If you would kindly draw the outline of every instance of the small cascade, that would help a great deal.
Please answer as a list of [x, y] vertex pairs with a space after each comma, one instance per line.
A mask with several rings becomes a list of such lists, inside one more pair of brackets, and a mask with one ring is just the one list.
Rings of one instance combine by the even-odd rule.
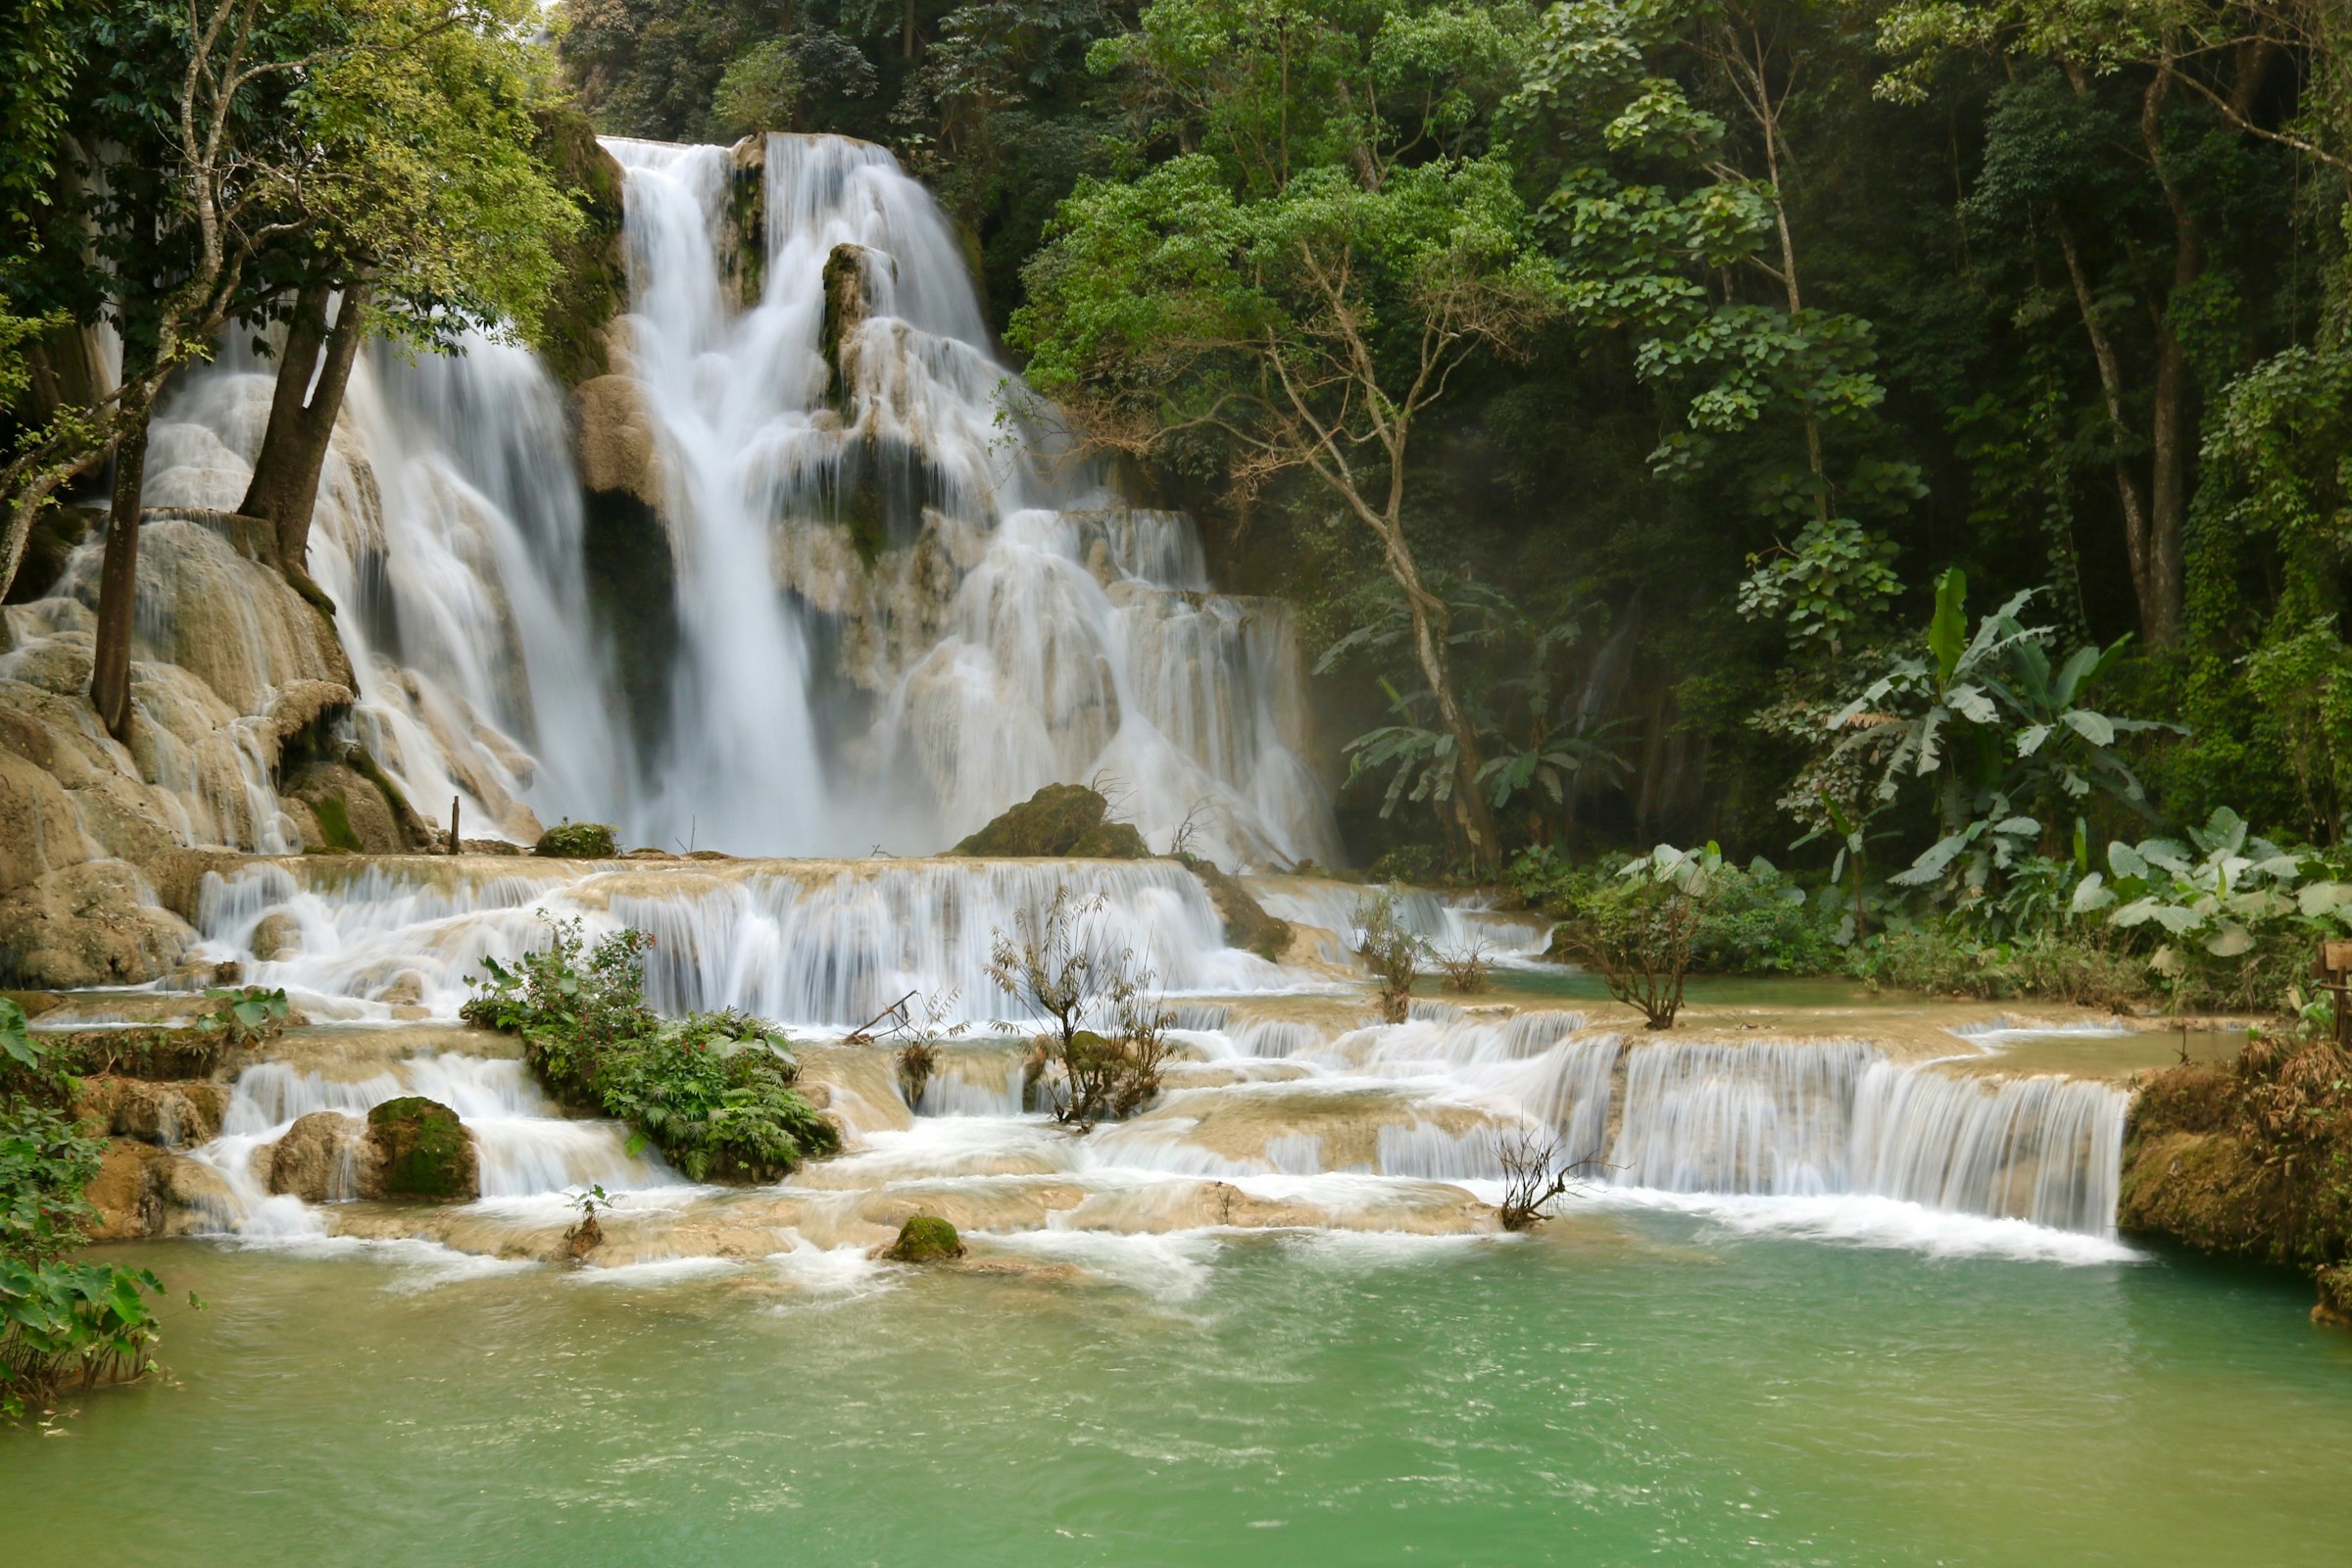
[[1898, 1064], [1859, 1043], [1651, 1046], [1628, 1052], [1622, 1126], [1610, 1156], [1619, 1184], [1681, 1193], [1804, 1197], [1863, 1195], [1894, 1199], [1947, 1211], [2013, 1218], [2094, 1236], [2113, 1237], [2128, 1090], [2103, 1082], [2044, 1076], [2006, 1080], [1948, 1075], [1927, 1064]]
[[1482, 950], [1491, 960], [1513, 961], [1538, 958], [1550, 943], [1551, 923], [1528, 912], [1496, 910], [1486, 894], [1449, 894], [1399, 885], [1358, 887], [1315, 877], [1259, 875], [1246, 879], [1251, 893], [1269, 913], [1325, 934], [1318, 956], [1325, 962], [1348, 963], [1363, 935], [1357, 912], [1366, 899], [1385, 893], [1395, 897], [1399, 923], [1441, 955], [1455, 956]]
[[1078, 899], [1102, 897], [1093, 935], [1106, 953], [1130, 952], [1166, 992], [1249, 993], [1296, 985], [1289, 971], [1225, 945], [1220, 918], [1198, 879], [1173, 862], [920, 860], [700, 862], [617, 867], [530, 860], [415, 858], [346, 874], [329, 862], [264, 863], [204, 880], [197, 922], [210, 954], [244, 962], [252, 982], [283, 987], [352, 1017], [384, 1017], [393, 1006], [454, 1019], [485, 958], [509, 959], [550, 944], [550, 919], [577, 918], [590, 938], [627, 924], [655, 936], [645, 966], [648, 1000], [666, 1014], [733, 1007], [800, 1027], [843, 1031], [867, 1022], [909, 992], [959, 994], [954, 1021], [980, 1023], [1014, 1015], [1014, 1004], [986, 973], [992, 939], [1066, 888]]
[[218, 1138], [194, 1154], [220, 1175], [233, 1200], [219, 1217], [221, 1228], [246, 1234], [291, 1236], [322, 1234], [322, 1220], [294, 1198], [269, 1194], [255, 1158], [306, 1115], [330, 1111], [348, 1122], [330, 1157], [326, 1197], [331, 1203], [359, 1198], [359, 1161], [369, 1109], [391, 1100], [416, 1095], [450, 1106], [474, 1136], [482, 1198], [528, 1198], [600, 1184], [616, 1191], [671, 1184], [677, 1180], [657, 1160], [627, 1153], [622, 1129], [613, 1122], [564, 1119], [549, 1102], [521, 1061], [446, 1053], [377, 1062], [365, 1076], [345, 1077], [280, 1060], [255, 1063], [238, 1074]]

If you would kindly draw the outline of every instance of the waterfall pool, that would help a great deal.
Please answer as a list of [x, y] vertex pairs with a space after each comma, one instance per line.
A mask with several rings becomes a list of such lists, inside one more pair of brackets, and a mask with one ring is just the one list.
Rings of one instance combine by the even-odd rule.
[[161, 1380], [81, 1399], [55, 1436], [0, 1430], [0, 1556], [20, 1562], [745, 1564], [1782, 1564], [2340, 1563], [2352, 1518], [2352, 1336], [2309, 1326], [2299, 1281], [2163, 1258], [2071, 1266], [1839, 1246], [1744, 1233], [1700, 1215], [1580, 1208], [1532, 1240], [1348, 1238], [1313, 1234], [1032, 1238], [1033, 1273], [918, 1272], [867, 1263], [858, 1252], [804, 1252], [743, 1265], [573, 1272], [466, 1258], [415, 1244], [258, 1249], [190, 1242], [120, 1250], [212, 1305], [172, 1316]]

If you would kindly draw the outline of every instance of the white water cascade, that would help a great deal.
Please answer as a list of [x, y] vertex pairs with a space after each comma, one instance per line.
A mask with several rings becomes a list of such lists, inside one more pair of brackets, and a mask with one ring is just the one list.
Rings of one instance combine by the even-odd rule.
[[[458, 799], [472, 833], [526, 840], [558, 816], [613, 821], [630, 843], [787, 855], [936, 852], [1046, 783], [1099, 779], [1156, 849], [1191, 819], [1196, 848], [1232, 865], [1337, 858], [1329, 799], [1304, 762], [1303, 672], [1287, 606], [1213, 593], [1191, 518], [1126, 506], [1095, 465], [1071, 461], [1045, 429], [1046, 414], [996, 356], [953, 225], [881, 149], [838, 137], [770, 136], [745, 173], [746, 150], [610, 141], [623, 172], [630, 309], [613, 329], [614, 383], [642, 418], [670, 580], [607, 585], [624, 602], [591, 614], [588, 527], [564, 391], [524, 350], [474, 335], [446, 360], [373, 347], [356, 368], [322, 476], [308, 564], [340, 610], [334, 625], [360, 688], [348, 728], [426, 815]], [[156, 422], [145, 502], [228, 528], [267, 420], [274, 368], [240, 338], [175, 391]], [[190, 840], [278, 853], [300, 842], [271, 792], [267, 752], [228, 731], [239, 757], [162, 766]], [[193, 607], [172, 586], [151, 598], [143, 576], [141, 659], [175, 659], [174, 619], [212, 628], [231, 608]], [[260, 716], [290, 683], [322, 673], [289, 651], [230, 700]], [[658, 712], [627, 724], [622, 664], [660, 664]], [[88, 598], [97, 554], [90, 543], [60, 594]], [[749, 179], [764, 226], [747, 241], [737, 230]], [[255, 626], [247, 642], [287, 642], [284, 628]], [[826, 352], [828, 275], [839, 341]], [[675, 648], [643, 628], [675, 622]], [[76, 623], [69, 605], [41, 623]]]
[[2109, 1083], [2047, 1076], [1987, 1081], [1891, 1061], [1866, 1044], [1758, 1043], [1739, 1045], [1660, 1044], [1629, 1052], [1621, 1128], [1610, 1155], [1619, 1183], [1668, 1192], [1789, 1197], [1876, 1196], [1953, 1212], [2005, 1216], [2096, 1236], [2113, 1236], [2128, 1092]]
[[[432, 810], [456, 796], [476, 832], [528, 838], [538, 816], [586, 815], [611, 800], [621, 782], [603, 658], [589, 639], [582, 573], [583, 513], [570, 463], [562, 391], [524, 350], [473, 336], [454, 359], [410, 358], [376, 346], [356, 364], [324, 467], [311, 534], [310, 571], [339, 607], [335, 627], [360, 687], [351, 728], [412, 800]], [[242, 500], [275, 382], [270, 368], [241, 338], [167, 402], [154, 426], [144, 500], [148, 507], [226, 514]], [[193, 618], [230, 616], [245, 643], [265, 648], [273, 638], [246, 605], [174, 606], [171, 622], [143, 621], [140, 657], [187, 659], [177, 643]], [[265, 828], [220, 835], [241, 847], [274, 852], [298, 846], [268, 812]], [[266, 665], [265, 685], [282, 686], [314, 671], [283, 656]]]
[[[743, 150], [608, 140], [625, 174], [629, 365], [656, 434], [663, 512], [675, 560], [679, 627], [666, 734], [619, 814], [640, 842], [696, 834], [741, 853], [808, 855], [936, 849], [1047, 783], [1110, 776], [1127, 814], [1156, 847], [1192, 812], [1204, 850], [1244, 864], [1334, 856], [1336, 845], [1324, 793], [1298, 758], [1300, 671], [1285, 607], [1210, 594], [1190, 518], [1126, 508], [1092, 466], [1066, 461], [1009, 370], [997, 358], [952, 224], [884, 150], [841, 137], [770, 135], [752, 172], [738, 172]], [[730, 208], [744, 179], [758, 179], [765, 232], [748, 241], [733, 235]], [[760, 297], [737, 308], [738, 250], [760, 245]], [[828, 287], [837, 341], [827, 355]]]

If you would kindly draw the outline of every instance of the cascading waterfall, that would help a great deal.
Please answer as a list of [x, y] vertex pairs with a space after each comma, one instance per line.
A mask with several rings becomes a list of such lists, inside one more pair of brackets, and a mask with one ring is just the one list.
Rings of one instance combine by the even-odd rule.
[[1611, 1155], [1618, 1183], [1672, 1192], [1799, 1197], [1864, 1194], [1954, 1212], [2011, 1217], [2094, 1236], [2113, 1237], [2128, 1092], [2109, 1083], [2047, 1076], [1987, 1081], [1888, 1060], [1877, 1049], [1854, 1043], [1653, 1046], [1628, 1052], [1622, 1125]]
[[[620, 788], [605, 659], [589, 642], [582, 569], [583, 516], [560, 388], [524, 350], [473, 335], [456, 358], [407, 357], [378, 345], [356, 364], [323, 469], [311, 536], [310, 571], [342, 610], [335, 626], [360, 687], [351, 727], [410, 798], [434, 810], [456, 797], [476, 832], [529, 838], [535, 815], [591, 814]], [[148, 507], [224, 514], [242, 500], [275, 382], [272, 368], [240, 337], [168, 401], [156, 419], [143, 500]], [[255, 763], [251, 785], [269, 805], [213, 816], [243, 829], [189, 822], [188, 838], [272, 852], [300, 847], [276, 811], [266, 768]], [[180, 660], [183, 626], [152, 617], [142, 627], [141, 657]], [[284, 657], [256, 660], [265, 689], [245, 698], [266, 711], [270, 688], [317, 673]], [[233, 603], [205, 605], [203, 614], [231, 617], [249, 644], [264, 641], [257, 622]]]
[[369, 1109], [393, 1099], [420, 1095], [455, 1110], [475, 1141], [481, 1196], [485, 1199], [528, 1198], [602, 1184], [617, 1191], [676, 1183], [659, 1160], [629, 1153], [617, 1123], [564, 1119], [542, 1094], [521, 1062], [446, 1053], [388, 1061], [364, 1077], [341, 1078], [275, 1060], [245, 1067], [233, 1085], [220, 1135], [195, 1155], [220, 1175], [231, 1200], [216, 1218], [222, 1228], [260, 1235], [322, 1234], [320, 1220], [292, 1198], [271, 1195], [255, 1167], [257, 1153], [280, 1139], [303, 1116], [329, 1111], [348, 1122], [330, 1159], [328, 1200], [356, 1199], [358, 1154]]
[[[1124, 508], [1090, 465], [1070, 463], [1038, 428], [1029, 400], [995, 355], [952, 225], [884, 150], [836, 136], [766, 137], [756, 176], [738, 172], [742, 150], [608, 140], [623, 170], [631, 297], [627, 360], [658, 436], [662, 512], [674, 552], [681, 640], [672, 673], [668, 737], [620, 813], [637, 839], [664, 842], [686, 830], [743, 852], [808, 855], [937, 848], [1047, 783], [1108, 775], [1130, 819], [1160, 843], [1192, 812], [1204, 850], [1249, 863], [1331, 857], [1337, 846], [1323, 793], [1298, 757], [1299, 663], [1282, 606], [1210, 595], [1189, 518]], [[744, 241], [729, 226], [739, 178], [760, 180], [760, 296], [737, 308]]]
[[979, 1023], [1017, 1013], [986, 972], [993, 936], [1042, 909], [1059, 889], [1102, 904], [1090, 918], [1094, 941], [1106, 953], [1127, 953], [1168, 992], [1251, 992], [1291, 988], [1299, 977], [1225, 944], [1220, 919], [1198, 879], [1173, 862], [767, 861], [606, 867], [560, 862], [422, 859], [348, 872], [330, 862], [261, 863], [203, 880], [197, 920], [209, 953], [241, 960], [254, 983], [282, 986], [329, 1015], [454, 1017], [485, 957], [508, 960], [552, 941], [551, 919], [577, 918], [589, 939], [625, 925], [652, 933], [656, 945], [645, 960], [648, 1000], [666, 1012], [736, 1007], [806, 1029], [841, 1031], [865, 1023], [911, 991], [943, 999], [955, 992], [949, 1019]]
[[[1286, 606], [1212, 593], [1190, 517], [1124, 506], [1094, 466], [1068, 460], [993, 349], [952, 224], [881, 149], [836, 137], [769, 136], [748, 177], [738, 150], [611, 141], [623, 170], [630, 310], [614, 334], [615, 376], [644, 415], [671, 564], [676, 648], [642, 648], [625, 609], [608, 625], [587, 609], [587, 528], [562, 390], [525, 351], [474, 335], [447, 360], [370, 349], [355, 370], [322, 476], [309, 565], [342, 611], [335, 624], [361, 687], [350, 730], [428, 814], [456, 797], [475, 832], [525, 840], [558, 815], [613, 820], [633, 842], [792, 855], [934, 851], [1046, 783], [1099, 778], [1155, 845], [1192, 820], [1197, 848], [1234, 864], [1334, 859], [1338, 847], [1327, 797], [1299, 757], [1306, 728], [1298, 649]], [[178, 389], [157, 421], [145, 502], [219, 516], [241, 500], [273, 390], [272, 368], [240, 339]], [[179, 765], [188, 839], [275, 852], [297, 847], [257, 745], [241, 762]], [[666, 691], [641, 756], [623, 743], [620, 662], [667, 660]], [[765, 231], [746, 239], [734, 226], [744, 177], [757, 181]], [[170, 626], [157, 624], [140, 657], [171, 659]]]
[[[921, 1119], [999, 1124], [1021, 1139], [1024, 1042], [990, 1037], [990, 1022], [1020, 1014], [985, 972], [990, 939], [1063, 891], [1101, 900], [1095, 941], [1149, 961], [1164, 990], [1184, 996], [1170, 1016], [1186, 1054], [1152, 1112], [1087, 1139], [1073, 1168], [1229, 1180], [1305, 1180], [1351, 1173], [1422, 1183], [1499, 1180], [1501, 1141], [1532, 1129], [1586, 1177], [1638, 1198], [1642, 1192], [1808, 1200], [1870, 1198], [2112, 1238], [2127, 1092], [2103, 1081], [1966, 1075], [1930, 1062], [1898, 1062], [1863, 1042], [1629, 1042], [1572, 1010], [1417, 1002], [1406, 1023], [1345, 1025], [1352, 994], [1230, 948], [1200, 883], [1173, 863], [931, 860], [650, 862], [625, 866], [471, 858], [344, 866], [313, 858], [260, 863], [204, 881], [199, 922], [212, 956], [242, 960], [257, 983], [286, 985], [315, 1017], [453, 1017], [485, 956], [508, 960], [550, 940], [549, 917], [577, 919], [590, 937], [627, 924], [654, 934], [647, 994], [665, 1012], [738, 1006], [821, 1040], [866, 1022], [908, 992], [959, 994], [946, 1014], [978, 1028], [949, 1043], [916, 1106]], [[230, 1132], [245, 1137], [314, 1107], [357, 1112], [398, 1091], [442, 1097], [478, 1128], [488, 1191], [545, 1191], [588, 1156], [554, 1149], [554, 1124], [512, 1102], [520, 1069], [492, 1063], [481, 1081], [424, 1077], [448, 1070], [414, 1057], [394, 1075], [341, 1083], [255, 1067], [240, 1082]], [[866, 1104], [894, 1100], [885, 1063], [853, 1091]], [[978, 1158], [988, 1140], [976, 1129], [957, 1134], [958, 1159]], [[514, 1159], [499, 1152], [500, 1128], [520, 1128]], [[1035, 1151], [1004, 1157], [1029, 1170]]]

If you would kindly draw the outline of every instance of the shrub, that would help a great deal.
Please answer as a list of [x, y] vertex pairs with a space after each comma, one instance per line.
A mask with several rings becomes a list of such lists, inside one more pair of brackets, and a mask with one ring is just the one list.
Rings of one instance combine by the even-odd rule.
[[609, 824], [565, 821], [542, 833], [532, 852], [539, 857], [595, 859], [613, 858], [618, 853], [614, 830]]
[[1600, 974], [1614, 998], [1642, 1011], [1648, 1029], [1670, 1028], [1681, 1006], [1694, 937], [1723, 881], [1720, 851], [1712, 844], [1696, 852], [1660, 845], [1649, 856], [1629, 860], [1613, 882], [1589, 893], [1571, 913], [1554, 944]]
[[1804, 890], [1760, 858], [1744, 869], [1723, 867], [1714, 896], [1704, 906], [1691, 939], [1691, 968], [1701, 973], [1816, 975], [1834, 972], [1844, 962], [1826, 911], [1808, 904]]
[[798, 1072], [777, 1042], [759, 1032], [735, 1039], [728, 1019], [704, 1017], [666, 1028], [604, 1054], [595, 1070], [592, 1086], [604, 1109], [636, 1129], [630, 1147], [633, 1153], [650, 1142], [690, 1179], [747, 1182], [778, 1181], [808, 1156], [835, 1152], [839, 1132], [791, 1086]]
[[67, 1111], [79, 1093], [79, 1082], [51, 1062], [46, 1045], [30, 1036], [21, 1007], [0, 998], [0, 1054], [13, 1068], [0, 1095], [0, 1418], [18, 1419], [47, 1404], [63, 1387], [131, 1379], [148, 1369], [157, 1323], [145, 1298], [164, 1289], [151, 1271], [66, 1260], [83, 1243], [92, 1213], [83, 1193], [98, 1172], [105, 1143], [85, 1131]]
[[1377, 1003], [1385, 1022], [1402, 1023], [1408, 1015], [1411, 991], [1421, 962], [1429, 951], [1426, 942], [1403, 925], [1396, 894], [1385, 890], [1358, 901], [1353, 916], [1360, 934], [1354, 951], [1374, 976]]
[[1851, 951], [1848, 967], [1859, 978], [1890, 989], [1995, 1000], [2031, 999], [2119, 1009], [2153, 994], [2146, 960], [2078, 936], [2053, 933], [2008, 942], [1984, 943], [1947, 924], [1939, 923], [1878, 935]]
[[1016, 913], [1014, 930], [995, 932], [989, 966], [990, 977], [1048, 1029], [1034, 1040], [1026, 1067], [1029, 1092], [1063, 1124], [1085, 1129], [1101, 1119], [1130, 1116], [1156, 1097], [1171, 1047], [1165, 1035], [1173, 1020], [1151, 988], [1155, 977], [1127, 951], [1111, 952], [1102, 942], [1092, 917], [1103, 906], [1101, 898], [1072, 900], [1065, 886], [1040, 911]]
[[700, 1015], [666, 1025], [644, 1004], [641, 957], [653, 939], [632, 928], [607, 934], [590, 950], [575, 919], [555, 922], [551, 947], [519, 957], [512, 968], [488, 959], [462, 1013], [467, 1020], [521, 1036], [527, 1059], [559, 1097], [622, 1120], [632, 1128], [632, 1152], [650, 1143], [693, 1180], [768, 1181], [786, 1174], [803, 1159], [838, 1149], [839, 1131], [791, 1087], [798, 1073], [786, 1042], [759, 1020], [734, 1011]]
[[1483, 992], [1491, 982], [1493, 960], [1483, 941], [1473, 940], [1462, 948], [1448, 951], [1433, 951], [1432, 957], [1441, 972], [1444, 989], [1450, 993], [1467, 995]]

